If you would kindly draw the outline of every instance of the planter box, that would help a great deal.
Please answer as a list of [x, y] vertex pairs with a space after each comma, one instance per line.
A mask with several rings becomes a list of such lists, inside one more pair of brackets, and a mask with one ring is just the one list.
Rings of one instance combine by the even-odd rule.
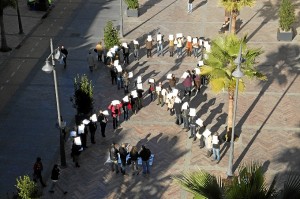
[[278, 28], [277, 35], [277, 40], [280, 41], [292, 41], [293, 39], [294, 34], [293, 33], [292, 29], [289, 31], [288, 32], [282, 31], [279, 29]]
[[127, 17], [138, 17], [139, 15], [139, 10], [137, 9], [128, 9], [127, 7]]

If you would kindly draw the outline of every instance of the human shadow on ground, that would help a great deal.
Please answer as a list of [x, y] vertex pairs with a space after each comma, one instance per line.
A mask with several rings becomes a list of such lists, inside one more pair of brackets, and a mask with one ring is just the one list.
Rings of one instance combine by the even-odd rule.
[[[235, 162], [233, 166], [234, 171], [242, 161], [248, 151], [259, 134], [278, 106], [284, 98], [293, 84], [297, 78], [300, 72], [297, 66], [297, 61], [293, 58], [297, 55], [294, 54], [299, 50], [297, 45], [283, 45], [279, 47], [278, 52], [272, 53], [266, 56], [268, 59], [257, 68], [265, 74], [267, 74], [268, 78], [267, 82], [259, 82], [262, 88], [258, 95], [248, 109], [243, 115], [239, 121], [236, 126], [236, 132], [241, 133], [243, 124], [244, 124], [250, 114], [264, 94], [275, 81], [282, 86], [287, 85], [284, 91], [270, 112], [266, 115], [265, 119], [260, 126], [245, 148]], [[275, 67], [264, 67], [267, 65], [273, 66]]]
[[206, 4], [207, 4], [208, 0], [204, 0], [198, 3], [193, 7], [192, 11], [195, 11], [202, 6]]

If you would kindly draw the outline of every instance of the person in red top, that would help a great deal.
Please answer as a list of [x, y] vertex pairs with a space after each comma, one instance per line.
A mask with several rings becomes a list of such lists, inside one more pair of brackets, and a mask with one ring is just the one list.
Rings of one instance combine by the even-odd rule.
[[186, 48], [187, 56], [191, 56], [192, 54], [192, 41], [190, 40], [189, 39], [191, 39], [190, 37], [188, 40], [187, 39]]
[[182, 83], [184, 87], [185, 93], [186, 96], [188, 92], [190, 98], [191, 95], [192, 83], [192, 81], [193, 81], [191, 72], [190, 71], [190, 70], [185, 71], [189, 74]]
[[122, 103], [120, 103], [115, 105], [111, 104], [108, 107], [109, 110], [111, 110], [111, 114], [113, 119], [113, 129], [116, 129], [118, 127], [119, 117], [121, 114]]

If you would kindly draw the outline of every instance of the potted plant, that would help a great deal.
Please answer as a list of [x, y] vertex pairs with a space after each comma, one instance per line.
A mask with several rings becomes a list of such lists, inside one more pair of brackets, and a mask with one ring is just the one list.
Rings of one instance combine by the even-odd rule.
[[282, 41], [290, 41], [292, 40], [294, 35], [293, 32], [292, 26], [296, 19], [295, 14], [295, 10], [294, 6], [291, 1], [292, 0], [282, 0], [280, 7], [279, 14], [279, 27], [277, 33], [277, 40]]
[[138, 17], [139, 13], [138, 11], [139, 5], [138, 0], [125, 0], [125, 1], [127, 5], [127, 16], [130, 17]]

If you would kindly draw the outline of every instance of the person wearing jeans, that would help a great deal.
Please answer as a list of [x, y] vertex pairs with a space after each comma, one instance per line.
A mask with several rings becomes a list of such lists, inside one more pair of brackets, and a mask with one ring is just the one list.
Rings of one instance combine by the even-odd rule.
[[149, 160], [151, 155], [151, 151], [143, 145], [142, 144], [142, 148], [140, 152], [139, 151], [139, 156], [140, 156], [142, 160], [143, 174], [150, 174], [150, 169]]
[[136, 175], [134, 174], [138, 175], [139, 174], [138, 163], [138, 156], [139, 156], [137, 147], [135, 146], [133, 146], [130, 152], [131, 163], [132, 167], [132, 171], [133, 171], [132, 175]]
[[158, 32], [157, 39], [157, 51], [159, 57], [160, 53], [163, 57], [163, 35], [162, 35], [159, 33]]
[[193, 5], [192, 4], [193, 0], [188, 0], [188, 13], [192, 13]]
[[220, 159], [220, 141], [218, 133], [214, 134], [216, 135], [213, 135], [212, 139], [213, 147], [213, 158], [212, 162], [213, 161], [217, 160], [217, 164], [219, 163]]

